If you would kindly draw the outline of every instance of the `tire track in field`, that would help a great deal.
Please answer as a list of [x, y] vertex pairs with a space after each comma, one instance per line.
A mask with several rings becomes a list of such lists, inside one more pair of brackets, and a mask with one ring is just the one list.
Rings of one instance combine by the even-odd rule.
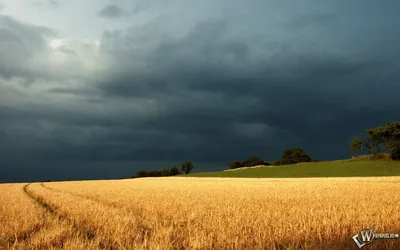
[[[78, 231], [78, 235], [84, 236], [84, 238], [91, 241], [95, 241], [97, 239], [99, 243], [98, 247], [100, 248], [98, 249], [105, 249], [105, 244], [96, 236], [95, 231], [93, 228], [80, 226], [76, 221], [65, 213], [60, 212], [56, 206], [45, 201], [44, 198], [37, 196], [31, 191], [28, 190], [28, 186], [31, 184], [28, 184], [23, 187], [24, 191], [28, 196], [30, 198], [38, 204], [45, 209], [46, 212], [48, 212], [54, 216], [60, 221], [64, 221], [70, 224], [77, 233]], [[115, 246], [109, 244], [110, 246], [106, 249], [111, 250], [117, 249]]]
[[[87, 196], [73, 192], [64, 190], [60, 190], [56, 188], [46, 186], [44, 183], [39, 184], [44, 188], [50, 191], [56, 192], [69, 195], [83, 199], [89, 200], [99, 204], [100, 205], [106, 206], [115, 209], [122, 210], [131, 214], [134, 215], [142, 216], [144, 212], [144, 209], [140, 207], [137, 211], [133, 211], [123, 206], [120, 206], [112, 202], [102, 199], [96, 198], [89, 196]], [[158, 215], [160, 220], [164, 221], [163, 225], [167, 227], [172, 224], [179, 228], [185, 227], [188, 222], [189, 224], [189, 221], [179, 221], [179, 222], [175, 220], [171, 217], [166, 215], [161, 215], [163, 216]], [[200, 224], [196, 225], [205, 231], [208, 231]]]
[[[58, 188], [49, 187], [41, 183], [41, 186], [46, 189], [52, 192], [57, 192], [63, 194], [71, 195], [71, 196], [91, 201], [96, 203], [102, 206], [105, 206], [114, 209], [121, 210], [134, 216], [142, 217], [144, 213], [144, 208], [140, 207], [135, 211], [131, 210], [126, 207], [122, 206], [120, 206], [112, 202], [106, 200], [84, 195], [69, 191], [57, 189]], [[173, 219], [167, 216], [164, 216], [159, 219], [163, 219], [164, 221], [168, 221], [172, 223]]]
[[[111, 209], [114, 209], [118, 211], [122, 211], [131, 215], [135, 217], [142, 217], [144, 213], [142, 208], [138, 209], [138, 211], [134, 211], [130, 210], [123, 206], [122, 207], [117, 205], [117, 204], [110, 202], [106, 200], [95, 198], [96, 197], [87, 196], [64, 190], [62, 190], [44, 185], [44, 183], [39, 184], [45, 189], [49, 190], [51, 192], [59, 192], [57, 193], [68, 195], [93, 202], [98, 204], [98, 205], [107, 207]], [[145, 241], [144, 236], [145, 238], [145, 235], [153, 234], [152, 228], [147, 226], [143, 224], [141, 224], [142, 228], [140, 232], [141, 236], [142, 237], [138, 237], [139, 241], [141, 242]], [[170, 221], [173, 221], [169, 217]], [[125, 249], [130, 249], [128, 248], [122, 248]]]
[[38, 233], [44, 228], [45, 228], [45, 222], [38, 224], [35, 225], [31, 228], [27, 230], [20, 232], [19, 231], [16, 235], [9, 237], [6, 239], [7, 245], [8, 243], [8, 248], [12, 248], [15, 244], [29, 240], [32, 237]]
[[69, 191], [61, 190], [51, 187], [44, 185], [44, 183], [39, 184], [44, 188], [50, 191], [66, 194], [71, 195], [75, 197], [77, 197], [88, 200], [98, 203], [102, 205], [105, 205], [112, 208], [119, 209], [125, 209], [122, 207], [118, 206], [118, 205], [108, 201], [96, 198], [89, 196], [87, 196]]
[[[46, 218], [45, 220], [46, 211], [43, 211], [42, 216], [42, 222], [34, 225], [32, 228], [17, 233], [13, 236], [8, 237], [6, 240], [7, 243], [9, 248], [13, 246], [17, 243], [19, 242], [23, 242], [28, 240], [39, 232], [46, 227]], [[26, 184], [23, 188], [24, 194], [29, 198], [31, 198], [25, 191]]]

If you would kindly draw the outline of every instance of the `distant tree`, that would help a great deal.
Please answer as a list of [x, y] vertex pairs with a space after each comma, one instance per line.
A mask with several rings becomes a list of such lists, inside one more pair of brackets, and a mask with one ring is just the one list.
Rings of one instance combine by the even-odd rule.
[[175, 165], [174, 167], [171, 168], [170, 171], [171, 176], [179, 175], [180, 173], [179, 167], [178, 169]]
[[386, 148], [391, 151], [393, 151], [398, 148], [397, 147], [400, 142], [400, 121], [398, 122], [390, 122], [385, 126], [369, 129], [367, 131], [368, 135], [374, 140], [375, 140], [380, 143], [383, 143]]
[[140, 178], [143, 177], [147, 177], [148, 175], [149, 174], [145, 171], [139, 171], [136, 175], [136, 177]]
[[136, 175], [131, 177], [132, 178], [152, 177], [171, 176], [178, 175], [180, 174], [180, 170], [175, 166], [171, 168], [165, 168], [160, 171], [152, 171], [148, 172], [144, 171], [139, 171]]
[[253, 157], [249, 158], [243, 161], [242, 164], [245, 167], [249, 167], [253, 166], [262, 165], [264, 164], [264, 162], [261, 158], [257, 157]]
[[400, 121], [396, 121], [398, 122], [390, 122], [385, 125], [387, 126], [384, 126], [368, 129], [367, 132], [370, 139], [374, 141], [374, 143], [378, 145], [383, 144], [386, 149], [391, 153], [392, 159], [400, 159], [399, 155], [400, 147]]
[[234, 160], [228, 163], [229, 170], [230, 169], [234, 169], [238, 168], [243, 167], [243, 166], [241, 162], [237, 160]]
[[285, 165], [293, 164], [296, 163], [290, 160], [282, 160], [284, 159], [280, 160], [274, 161], [272, 165], [276, 166]]
[[149, 177], [161, 177], [162, 176], [162, 172], [160, 171], [150, 171], [152, 172], [148, 172], [147, 175]]
[[181, 163], [180, 169], [182, 173], [189, 174], [192, 170], [194, 166], [193, 165], [192, 161], [183, 161], [185, 162]]
[[391, 158], [394, 160], [400, 160], [400, 145], [398, 145], [396, 149], [393, 150], [391, 154]]
[[306, 154], [302, 148], [288, 148], [290, 149], [286, 149], [283, 153], [281, 164], [293, 164], [303, 162], [310, 162], [312, 161], [311, 157], [307, 154]]
[[[369, 154], [374, 154], [376, 159], [380, 159], [377, 154], [381, 152], [382, 148], [384, 152], [390, 153], [392, 160], [400, 159], [400, 121], [395, 122], [390, 122], [383, 126], [372, 128], [366, 130], [367, 134], [365, 138], [354, 138], [350, 141], [349, 145], [350, 151], [354, 152], [358, 151], [362, 149], [367, 149]], [[382, 154], [381, 157], [385, 157]]]
[[161, 172], [162, 176], [171, 176], [171, 172], [169, 168], [164, 168]]
[[364, 148], [367, 149], [369, 155], [370, 154], [374, 153], [374, 151], [379, 151], [379, 143], [370, 138], [363, 139], [356, 137], [354, 138], [352, 138], [349, 144], [350, 151], [353, 153], [359, 151]]

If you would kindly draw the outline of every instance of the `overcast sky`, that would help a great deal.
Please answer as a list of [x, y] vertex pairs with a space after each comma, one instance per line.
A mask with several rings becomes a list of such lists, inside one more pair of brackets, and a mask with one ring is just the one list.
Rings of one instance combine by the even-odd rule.
[[171, 0], [167, 2], [160, 0], [0, 0], [0, 181], [40, 181], [46, 179], [78, 179], [111, 178], [133, 175], [139, 170], [163, 169], [190, 158], [198, 171], [224, 169], [228, 161], [257, 155], [267, 161], [280, 159], [284, 148], [301, 147], [315, 159], [323, 160], [349, 157], [347, 144], [351, 137], [362, 134], [364, 129], [400, 119], [400, 32], [400, 0], [314, 1]]

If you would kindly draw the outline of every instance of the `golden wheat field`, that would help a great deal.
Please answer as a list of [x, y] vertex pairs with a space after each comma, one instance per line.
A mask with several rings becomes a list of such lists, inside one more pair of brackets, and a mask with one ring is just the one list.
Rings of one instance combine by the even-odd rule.
[[[359, 249], [351, 238], [362, 228], [369, 226], [379, 233], [400, 233], [400, 177], [276, 179], [202, 178], [165, 177], [122, 180], [94, 181], [53, 182], [26, 184], [0, 184], [0, 249]], [[400, 249], [400, 239], [376, 239], [364, 249]]]

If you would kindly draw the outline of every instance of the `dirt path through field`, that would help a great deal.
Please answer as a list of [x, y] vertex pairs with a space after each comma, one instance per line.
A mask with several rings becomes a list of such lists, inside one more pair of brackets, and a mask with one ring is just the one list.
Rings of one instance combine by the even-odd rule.
[[[100, 249], [105, 249], [105, 244], [100, 240], [96, 236], [93, 229], [89, 227], [83, 227], [79, 224], [74, 221], [68, 214], [60, 212], [58, 208], [55, 205], [36, 195], [28, 188], [30, 184], [28, 184], [23, 187], [23, 189], [27, 196], [37, 203], [39, 205], [47, 212], [54, 216], [62, 222], [65, 222], [71, 225], [75, 232], [86, 240], [93, 241], [97, 243]], [[116, 247], [111, 245], [106, 249], [117, 249]]]

